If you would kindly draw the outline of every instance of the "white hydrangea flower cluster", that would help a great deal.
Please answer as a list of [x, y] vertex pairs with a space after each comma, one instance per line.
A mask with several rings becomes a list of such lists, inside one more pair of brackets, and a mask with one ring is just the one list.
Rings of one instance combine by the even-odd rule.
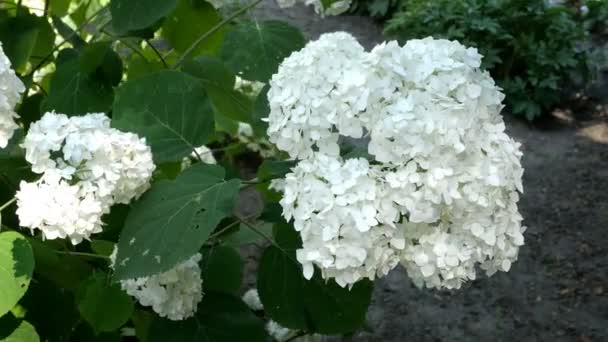
[[[303, 264], [305, 277], [310, 278], [316, 265], [325, 278], [334, 278], [341, 286], [350, 285], [360, 279], [384, 275], [400, 262], [417, 285], [438, 288], [459, 288], [465, 281], [475, 279], [478, 264], [489, 275], [500, 270], [508, 272], [524, 242], [522, 220], [517, 207], [523, 172], [520, 145], [507, 135], [500, 113], [504, 97], [488, 73], [480, 70], [481, 58], [476, 49], [467, 48], [456, 42], [429, 38], [409, 41], [402, 47], [395, 42], [383, 43], [368, 53], [347, 33], [327, 34], [286, 59], [272, 79], [269, 94], [270, 109], [268, 133], [271, 141], [300, 162], [285, 179], [273, 185], [285, 193], [281, 203], [287, 220], [293, 219], [295, 228], [302, 235], [303, 247], [297, 252], [298, 260]], [[368, 151], [374, 160], [355, 159], [343, 160], [339, 155], [338, 136], [369, 138]]]
[[400, 251], [406, 246], [402, 231], [395, 224], [399, 216], [395, 205], [389, 198], [382, 180], [383, 175], [381, 169], [371, 165], [363, 158], [346, 160], [317, 153], [313, 158], [300, 161], [284, 179], [274, 183], [272, 187], [279, 188], [285, 194], [280, 202], [283, 208], [283, 215], [288, 221], [294, 218], [294, 228], [302, 235], [303, 247], [297, 251], [296, 257], [302, 265], [305, 278], [310, 279], [314, 271], [314, 264], [320, 267], [324, 278], [335, 278], [336, 282], [342, 286], [351, 285], [363, 278], [374, 279], [376, 275], [381, 276], [385, 275], [399, 263]]
[[4, 148], [8, 145], [8, 141], [12, 138], [15, 130], [19, 127], [15, 121], [15, 119], [19, 117], [14, 111], [15, 107], [20, 100], [21, 95], [25, 90], [24, 85], [11, 68], [11, 62], [5, 54], [0, 42], [0, 148]]
[[[143, 306], [150, 306], [160, 317], [165, 317], [171, 320], [183, 320], [193, 316], [197, 310], [198, 304], [202, 301], [203, 295], [201, 273], [199, 263], [202, 259], [202, 255], [198, 253], [187, 260], [177, 265], [171, 269], [165, 272], [147, 277], [124, 280], [120, 281], [121, 288], [128, 294], [136, 299]], [[117, 251], [116, 247], [110, 257], [112, 267], [114, 267]]]
[[150, 148], [144, 138], [140, 138], [135, 134], [122, 132], [110, 127], [110, 119], [102, 113], [94, 113], [83, 116], [68, 118], [65, 114], [47, 113], [38, 121], [31, 125], [23, 143], [27, 161], [32, 164], [32, 171], [43, 175], [41, 179], [33, 183], [21, 182], [20, 189], [17, 193], [18, 207], [17, 212], [21, 226], [41, 230], [45, 239], [68, 238], [75, 244], [102, 230], [102, 215], [108, 213], [112, 205], [117, 203], [128, 204], [131, 200], [140, 196], [149, 188], [152, 174], [155, 169]]

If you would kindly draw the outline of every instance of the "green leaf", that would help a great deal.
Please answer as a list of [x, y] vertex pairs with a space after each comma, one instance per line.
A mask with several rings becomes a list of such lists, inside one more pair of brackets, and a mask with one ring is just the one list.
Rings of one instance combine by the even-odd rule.
[[106, 256], [110, 256], [112, 253], [114, 249], [115, 243], [111, 242], [112, 241], [98, 240], [93, 240], [90, 242], [91, 248], [96, 254]]
[[[55, 28], [62, 38], [63, 37], [68, 43], [69, 41], [76, 50], [80, 50], [86, 46], [86, 41], [73, 29], [67, 24], [66, 24], [62, 18], [56, 16], [52, 16], [52, 22]], [[89, 1], [90, 4], [93, 1]]]
[[361, 327], [365, 321], [365, 317], [371, 298], [373, 283], [367, 280], [358, 282], [350, 289], [341, 287], [332, 280], [328, 281], [322, 280], [318, 268], [311, 280], [307, 280], [303, 277], [301, 267], [295, 260], [295, 251], [301, 244], [298, 234], [288, 225], [279, 225], [277, 229], [276, 241], [282, 247], [270, 246], [264, 251], [260, 264], [258, 276], [258, 291], [266, 312], [273, 320], [286, 327], [324, 334], [335, 334], [350, 333]]
[[113, 93], [112, 85], [101, 81], [93, 76], [81, 71], [79, 61], [72, 59], [59, 65], [51, 80], [51, 87], [48, 96], [42, 105], [43, 111], [53, 111], [69, 115], [81, 115], [86, 113], [101, 112], [108, 112], [111, 108]]
[[0, 21], [0, 39], [4, 52], [12, 63], [12, 67], [19, 72], [24, 70], [35, 46], [38, 38], [39, 29], [38, 25], [40, 21], [34, 15], [24, 14], [23, 14]]
[[296, 165], [296, 162], [288, 160], [284, 161], [267, 159], [262, 162], [262, 163], [258, 169], [257, 174], [257, 178], [261, 181], [265, 181], [274, 179], [279, 178], [283, 178], [286, 174], [290, 172], [292, 168]]
[[280, 63], [294, 51], [301, 49], [305, 45], [305, 40], [301, 32], [296, 28], [280, 21], [266, 21], [262, 22], [244, 22], [239, 24], [230, 32], [226, 36], [221, 49], [221, 55], [227, 66], [234, 72], [246, 79], [267, 82], [277, 70]]
[[[6, 315], [0, 319], [0, 340], [3, 342], [36, 342], [40, 341], [39, 337], [34, 327], [28, 322], [24, 320], [19, 321], [13, 318], [8, 315]], [[10, 327], [8, 328], [12, 330], [8, 336], [4, 336], [3, 332], [4, 332], [7, 319], [12, 319], [11, 325], [15, 324], [17, 326], [12, 329]]]
[[63, 248], [61, 241], [42, 241], [33, 237], [28, 239], [33, 250], [36, 266], [36, 274], [45, 278], [52, 282], [62, 289], [66, 289], [72, 291], [76, 290], [80, 285], [83, 280], [87, 278], [93, 269], [81, 258], [76, 256], [59, 254], [54, 251]]
[[78, 308], [82, 316], [93, 328], [97, 332], [108, 332], [118, 329], [128, 321], [133, 311], [134, 306], [131, 299], [120, 287], [117, 283], [111, 283], [110, 279], [104, 275], [98, 274], [94, 274], [86, 281], [82, 285], [78, 292], [77, 299]]
[[128, 216], [118, 243], [118, 252], [115, 270], [115, 279], [130, 279], [162, 272], [189, 258], [197, 252], [221, 220], [232, 213], [234, 202], [240, 187], [240, 181], [236, 179], [225, 181], [225, 170], [218, 166], [198, 163], [188, 169], [173, 181], [163, 180], [158, 182], [134, 204]]
[[21, 119], [21, 121], [24, 125], [26, 130], [29, 129], [30, 124], [37, 121], [41, 118], [42, 114], [40, 111], [41, 104], [44, 98], [44, 94], [40, 93], [36, 93], [23, 99], [23, 100], [17, 111]]
[[115, 31], [120, 34], [141, 29], [147, 28], [173, 11], [177, 4], [177, 0], [111, 0], [110, 5], [110, 9], [112, 17], [112, 26]]
[[67, 15], [69, 8], [71, 0], [52, 0], [49, 5], [51, 14], [60, 17]]
[[19, 303], [26, 309], [26, 314], [25, 319], [34, 325], [38, 333], [43, 341], [68, 341], [75, 327], [82, 318], [76, 308], [72, 294], [64, 288], [56, 286], [43, 277], [38, 277], [38, 265], [36, 281], [32, 282], [26, 294]]
[[85, 74], [91, 75], [97, 80], [105, 84], [116, 86], [122, 78], [122, 61], [116, 52], [113, 51], [109, 42], [96, 42], [86, 46], [82, 51], [79, 59], [80, 71]]
[[25, 238], [18, 233], [11, 231], [0, 233], [0, 294], [0, 317], [14, 307], [27, 290], [34, 270], [34, 258], [31, 246]]
[[205, 251], [201, 265], [202, 277], [205, 291], [213, 291], [236, 294], [241, 287], [243, 275], [243, 263], [239, 254], [234, 248], [223, 246], [212, 247]]
[[[226, 234], [226, 238], [222, 238], [222, 243], [228, 246], [237, 247], [258, 242], [264, 240], [262, 236], [251, 229], [245, 224], [241, 224], [234, 232]], [[259, 227], [267, 236], [271, 235], [272, 231], [272, 224], [264, 224]]]
[[158, 317], [152, 322], [148, 337], [148, 342], [196, 342], [200, 341], [213, 342], [233, 342], [237, 341], [258, 342], [268, 341], [264, 327], [263, 322], [251, 312], [247, 306], [238, 298], [230, 295], [211, 292], [206, 292], [195, 316], [185, 321], [172, 321]]
[[234, 89], [235, 81], [235, 75], [225, 67], [225, 66], [219, 59], [208, 56], [201, 56], [183, 66], [184, 71], [198, 78], [202, 81], [213, 106], [216, 115], [221, 115], [232, 120], [244, 122], [251, 122], [251, 118], [252, 104], [249, 98]]
[[113, 127], [123, 130], [134, 132], [146, 138], [152, 149], [156, 163], [179, 161], [184, 157], [188, 156], [195, 148], [208, 142], [213, 133], [214, 127], [212, 110], [205, 94], [205, 90], [201, 81], [189, 75], [175, 71], [162, 71], [157, 73], [146, 75], [124, 83], [117, 91], [113, 111]]
[[[180, 0], [175, 11], [170, 14], [163, 23], [161, 36], [166, 39], [175, 50], [181, 53], [185, 52], [199, 37], [207, 32], [221, 21], [221, 17], [211, 4], [203, 0]], [[224, 29], [220, 29], [208, 37], [200, 44], [197, 47], [190, 56], [196, 56], [205, 53], [209, 54], [218, 50], [224, 35]]]
[[268, 126], [268, 123], [261, 119], [266, 118], [270, 115], [270, 108], [267, 96], [270, 86], [266, 85], [261, 91], [255, 99], [253, 107], [251, 124], [255, 134], [264, 137], [266, 134]]

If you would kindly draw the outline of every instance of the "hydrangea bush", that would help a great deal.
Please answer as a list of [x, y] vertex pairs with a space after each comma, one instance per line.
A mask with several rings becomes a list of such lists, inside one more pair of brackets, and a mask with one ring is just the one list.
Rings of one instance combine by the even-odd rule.
[[[225, 1], [112, 0], [84, 6], [79, 2], [43, 3], [41, 11], [10, 2], [3, 4], [0, 31], [0, 172], [2, 227], [0, 236], [0, 325], [9, 337], [26, 341], [111, 340], [133, 337], [141, 341], [318, 341], [324, 335], [351, 335], [363, 326], [375, 280], [402, 266], [416, 287], [434, 289], [459, 289], [478, 275], [510, 270], [524, 241], [524, 228], [517, 204], [522, 188], [521, 146], [507, 135], [500, 113], [505, 98], [488, 73], [481, 70], [482, 55], [458, 42], [431, 38], [383, 43], [367, 52], [348, 32], [328, 33], [307, 44], [298, 29], [278, 21], [250, 21], [245, 12], [261, 1], [241, 4]], [[305, 1], [320, 15], [336, 15], [348, 9], [349, 1]], [[252, 244], [264, 249], [252, 273], [247, 275], [238, 249]], [[251, 211], [252, 192], [262, 201]], [[281, 8], [295, 5], [295, 1], [278, 1]]]

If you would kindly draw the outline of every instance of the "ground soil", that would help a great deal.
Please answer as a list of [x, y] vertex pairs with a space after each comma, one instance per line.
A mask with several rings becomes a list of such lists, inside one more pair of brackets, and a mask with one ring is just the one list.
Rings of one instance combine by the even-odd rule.
[[[509, 133], [523, 145], [524, 185], [525, 191], [519, 204], [527, 226], [526, 245], [521, 249], [519, 259], [510, 272], [497, 274], [490, 278], [482, 277], [458, 291], [435, 291], [415, 288], [403, 269], [397, 269], [377, 282], [368, 316], [370, 331], [356, 333], [355, 341], [600, 341], [608, 341], [608, 129], [605, 103], [608, 99], [608, 87], [605, 83], [590, 88], [592, 106], [583, 107], [586, 112], [557, 111], [553, 118], [534, 124], [505, 115]], [[367, 49], [383, 40], [380, 25], [365, 17], [347, 16], [320, 18], [309, 9], [301, 6], [286, 10], [279, 9], [272, 0], [268, 0], [252, 13], [256, 19], [280, 19], [299, 27], [309, 39], [314, 39], [322, 33], [342, 30], [353, 33]]]

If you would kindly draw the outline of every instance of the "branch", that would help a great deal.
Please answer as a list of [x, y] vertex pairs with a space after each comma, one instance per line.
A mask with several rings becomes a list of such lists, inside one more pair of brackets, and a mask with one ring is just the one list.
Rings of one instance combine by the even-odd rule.
[[256, 0], [248, 5], [236, 11], [199, 37], [180, 57], [177, 62], [173, 65], [172, 69], [177, 69], [196, 48], [206, 39], [225, 25], [245, 12], [259, 4], [263, 0]]

